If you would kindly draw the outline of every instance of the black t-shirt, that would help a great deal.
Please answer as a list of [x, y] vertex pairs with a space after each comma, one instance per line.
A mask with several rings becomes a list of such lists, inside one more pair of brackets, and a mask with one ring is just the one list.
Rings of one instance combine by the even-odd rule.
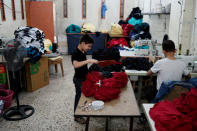
[[[88, 69], [87, 64], [83, 66], [78, 68], [75, 68], [75, 72], [74, 77], [80, 79], [84, 79], [85, 81], [85, 78], [88, 72]], [[73, 64], [74, 59], [75, 60], [78, 61], [78, 62], [86, 60], [86, 53], [81, 52], [78, 48], [73, 52], [71, 59]]]

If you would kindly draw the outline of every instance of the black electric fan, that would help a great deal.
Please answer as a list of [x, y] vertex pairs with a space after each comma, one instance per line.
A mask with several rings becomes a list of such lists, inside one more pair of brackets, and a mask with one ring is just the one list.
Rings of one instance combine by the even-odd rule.
[[12, 41], [7, 42], [7, 44], [4, 50], [3, 51], [3, 55], [5, 59], [7, 64], [6, 64], [9, 71], [12, 72], [14, 89], [15, 94], [16, 98], [17, 105], [13, 107], [9, 108], [3, 113], [3, 117], [7, 120], [13, 121], [25, 119], [29, 117], [34, 114], [34, 109], [32, 106], [26, 105], [20, 105], [19, 102], [18, 94], [19, 90], [19, 86], [17, 83], [15, 72], [20, 70], [23, 66], [24, 64], [24, 60], [27, 56], [27, 52], [26, 48], [23, 47], [19, 42], [15, 40], [10, 40]]

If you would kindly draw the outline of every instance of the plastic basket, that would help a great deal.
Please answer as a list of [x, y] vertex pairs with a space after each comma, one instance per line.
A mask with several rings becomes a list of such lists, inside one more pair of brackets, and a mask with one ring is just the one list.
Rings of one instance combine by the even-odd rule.
[[6, 109], [10, 107], [12, 103], [12, 100], [14, 93], [12, 90], [2, 89], [0, 89], [0, 100], [3, 100], [4, 104], [4, 109]]

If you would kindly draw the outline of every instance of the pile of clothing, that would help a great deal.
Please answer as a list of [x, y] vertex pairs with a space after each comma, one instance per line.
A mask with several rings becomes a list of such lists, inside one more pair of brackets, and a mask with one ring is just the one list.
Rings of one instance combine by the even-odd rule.
[[161, 85], [161, 86], [154, 99], [155, 100], [151, 101], [155, 103], [158, 102], [164, 98], [175, 86], [180, 86], [185, 88], [190, 89], [194, 87], [195, 88], [197, 88], [197, 78], [191, 78], [190, 80], [180, 81], [175, 81], [163, 82]]
[[136, 8], [133, 8], [130, 14], [126, 20], [126, 22], [128, 22], [130, 24], [136, 26], [134, 25], [138, 24], [142, 23], [143, 18], [143, 14], [142, 16], [141, 11], [139, 7], [134, 7]]
[[110, 72], [120, 72], [124, 71], [123, 68], [122, 64], [119, 62], [113, 63], [112, 65], [112, 63], [107, 65], [102, 63], [98, 64], [93, 64], [89, 67], [88, 72], [94, 72], [92, 71], [102, 72], [102, 74], [105, 75], [103, 76], [108, 78], [112, 77], [112, 73]]
[[86, 75], [86, 79], [82, 84], [82, 90], [83, 94], [87, 97], [89, 97], [93, 96], [95, 99], [105, 101], [109, 101], [118, 98], [121, 91], [120, 89], [126, 86], [128, 81], [128, 77], [126, 73], [124, 72], [113, 72], [111, 78], [107, 78], [100, 72], [96, 72], [92, 71], [94, 72], [89, 72], [87, 76]]
[[123, 47], [124, 46], [129, 47], [128, 43], [126, 39], [121, 37], [122, 38], [114, 38], [110, 40], [107, 44], [107, 48], [109, 48], [117, 46]]
[[103, 49], [100, 49], [92, 53], [92, 58], [100, 61], [105, 60], [114, 60], [119, 61], [120, 59], [120, 54], [118, 49], [116, 48], [107, 48]]
[[138, 71], [143, 70], [148, 71], [153, 65], [153, 63], [152, 62], [148, 62], [150, 61], [146, 58], [127, 58], [123, 60], [122, 63], [124, 67], [125, 65], [126, 69], [133, 70], [140, 70]]
[[146, 39], [151, 39], [152, 37], [149, 31], [150, 31], [150, 27], [149, 24], [144, 22], [145, 23], [141, 23], [134, 26], [134, 30], [131, 31], [129, 35], [129, 36], [131, 40]]
[[128, 36], [131, 40], [146, 39], [151, 39], [152, 37], [150, 33], [149, 24], [144, 22], [143, 24], [143, 14], [142, 16], [141, 11], [139, 7], [135, 7], [137, 8], [133, 8], [130, 14], [127, 18], [126, 21], [122, 20], [120, 20], [118, 24], [122, 26], [123, 31], [123, 35]]
[[80, 26], [72, 24], [68, 26], [65, 31], [67, 33], [81, 33], [81, 29]]
[[151, 118], [155, 121], [155, 126], [157, 131], [196, 131], [197, 127], [197, 89], [193, 88], [191, 88], [190, 92], [184, 93], [179, 98], [175, 99], [171, 102], [166, 100], [158, 103], [154, 105], [154, 107], [150, 109], [149, 113]]
[[15, 31], [14, 33], [16, 41], [20, 42], [20, 43], [23, 47], [27, 48], [27, 56], [30, 57], [30, 61], [34, 63], [40, 59], [42, 54], [44, 53], [44, 40], [45, 36], [43, 32], [44, 31], [42, 31], [37, 28], [33, 27], [26, 26], [24, 27], [20, 27], [16, 30]]
[[81, 29], [81, 32], [84, 33], [92, 33], [96, 32], [96, 29], [94, 25], [90, 23], [84, 23]]

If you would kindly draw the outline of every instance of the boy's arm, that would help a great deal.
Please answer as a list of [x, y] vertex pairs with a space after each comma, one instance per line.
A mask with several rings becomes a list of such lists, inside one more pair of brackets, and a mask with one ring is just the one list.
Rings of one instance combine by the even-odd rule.
[[147, 76], [149, 76], [153, 74], [153, 73], [151, 69], [147, 72]]
[[152, 66], [154, 67], [151, 67], [151, 68], [147, 73], [148, 76], [153, 75], [151, 74], [156, 73], [160, 71], [161, 69], [161, 63], [162, 62], [158, 61]]
[[89, 63], [96, 64], [98, 63], [98, 61], [94, 59], [87, 59], [89, 60], [80, 61], [80, 62], [76, 60], [73, 61], [73, 64], [74, 68], [78, 68], [83, 66]]

